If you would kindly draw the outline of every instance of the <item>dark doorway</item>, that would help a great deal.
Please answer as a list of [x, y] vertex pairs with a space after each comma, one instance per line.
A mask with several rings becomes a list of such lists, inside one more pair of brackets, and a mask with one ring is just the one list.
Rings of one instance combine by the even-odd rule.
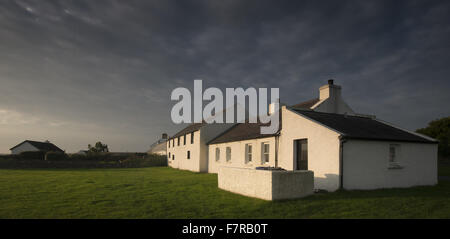
[[295, 150], [296, 166], [296, 170], [308, 170], [308, 144], [307, 139], [302, 139], [300, 140], [295, 140], [294, 143]]

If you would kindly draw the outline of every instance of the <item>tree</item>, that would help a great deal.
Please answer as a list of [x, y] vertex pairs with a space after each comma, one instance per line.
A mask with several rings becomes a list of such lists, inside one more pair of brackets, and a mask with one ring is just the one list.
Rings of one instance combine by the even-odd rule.
[[94, 153], [105, 152], [109, 152], [108, 145], [104, 144], [103, 145], [100, 141], [96, 143], [94, 147], [91, 146], [91, 144], [88, 144], [89, 153], [90, 152]]
[[426, 128], [422, 128], [415, 131], [422, 134], [423, 134], [436, 139], [439, 141], [439, 148], [438, 150], [440, 155], [446, 157], [450, 156], [450, 117], [445, 117], [443, 118], [431, 121]]

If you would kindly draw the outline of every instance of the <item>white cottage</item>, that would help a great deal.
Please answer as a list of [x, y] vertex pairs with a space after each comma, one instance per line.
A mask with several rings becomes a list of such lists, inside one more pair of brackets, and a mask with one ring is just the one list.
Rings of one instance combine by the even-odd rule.
[[12, 155], [13, 154], [19, 154], [23, 152], [35, 151], [50, 152], [48, 151], [61, 152], [65, 152], [55, 145], [49, 142], [50, 141], [41, 142], [29, 140], [26, 140], [22, 142], [15, 146], [10, 149]]
[[168, 135], [165, 133], [163, 133], [160, 139], [151, 145], [149, 150], [146, 152], [149, 154], [167, 155], [167, 147], [166, 143], [168, 139]]
[[193, 171], [196, 172], [208, 172], [208, 147], [207, 142], [211, 140], [233, 126], [235, 124], [218, 124], [196, 123], [188, 126], [167, 140], [167, 150], [168, 164], [170, 167]]
[[[168, 142], [168, 153], [172, 158], [169, 166], [201, 172], [217, 173], [220, 167], [225, 166], [244, 168], [269, 167], [278, 167], [288, 170], [310, 170], [314, 172], [314, 188], [332, 191], [339, 189], [368, 189], [402, 187], [408, 187], [418, 185], [433, 185], [437, 183], [437, 140], [403, 129], [370, 116], [356, 114], [341, 97], [341, 87], [336, 85], [330, 80], [328, 84], [319, 88], [319, 98], [288, 107], [284, 105], [280, 110], [281, 123], [279, 131], [272, 135], [260, 135], [260, 124], [243, 123], [234, 125], [206, 124], [193, 124], [178, 133]], [[214, 133], [209, 133], [208, 137], [202, 136], [206, 128], [212, 128]]]

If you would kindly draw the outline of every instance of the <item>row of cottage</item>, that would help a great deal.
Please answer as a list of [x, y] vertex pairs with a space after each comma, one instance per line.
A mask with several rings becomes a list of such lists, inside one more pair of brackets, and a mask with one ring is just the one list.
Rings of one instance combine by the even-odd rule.
[[291, 106], [281, 106], [280, 111], [280, 128], [275, 134], [260, 134], [261, 123], [217, 124], [193, 123], [161, 143], [159, 151], [167, 154], [170, 167], [199, 172], [216, 173], [221, 166], [244, 168], [273, 167], [289, 170], [310, 170], [314, 172], [314, 188], [332, 191], [339, 189], [367, 189], [401, 187], [420, 185], [433, 185], [437, 183], [437, 141], [426, 136], [400, 128], [371, 116], [357, 114], [346, 104], [341, 95], [341, 87], [330, 81], [319, 89], [319, 98]]

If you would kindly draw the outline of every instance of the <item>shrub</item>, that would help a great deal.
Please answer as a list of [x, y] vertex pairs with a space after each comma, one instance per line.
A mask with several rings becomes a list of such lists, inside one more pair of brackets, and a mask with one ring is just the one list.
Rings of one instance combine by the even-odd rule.
[[68, 155], [68, 159], [72, 161], [77, 161], [86, 160], [88, 159], [87, 155], [83, 154], [74, 153], [76, 154], [72, 154]]
[[27, 151], [20, 153], [18, 158], [22, 160], [44, 160], [45, 158], [45, 152], [39, 151]]
[[20, 155], [14, 154], [8, 154], [6, 155], [0, 155], [0, 160], [9, 159], [20, 159]]
[[431, 121], [426, 128], [424, 128], [416, 130], [416, 132], [423, 134], [436, 139], [439, 141], [438, 150], [440, 156], [449, 157], [450, 157], [450, 117], [445, 117], [443, 118]]
[[68, 157], [65, 153], [61, 152], [56, 152], [50, 151], [45, 154], [45, 160], [48, 161], [60, 161], [68, 159]]
[[86, 156], [86, 160], [95, 161], [105, 161], [107, 158], [107, 153], [102, 153], [88, 152]]

